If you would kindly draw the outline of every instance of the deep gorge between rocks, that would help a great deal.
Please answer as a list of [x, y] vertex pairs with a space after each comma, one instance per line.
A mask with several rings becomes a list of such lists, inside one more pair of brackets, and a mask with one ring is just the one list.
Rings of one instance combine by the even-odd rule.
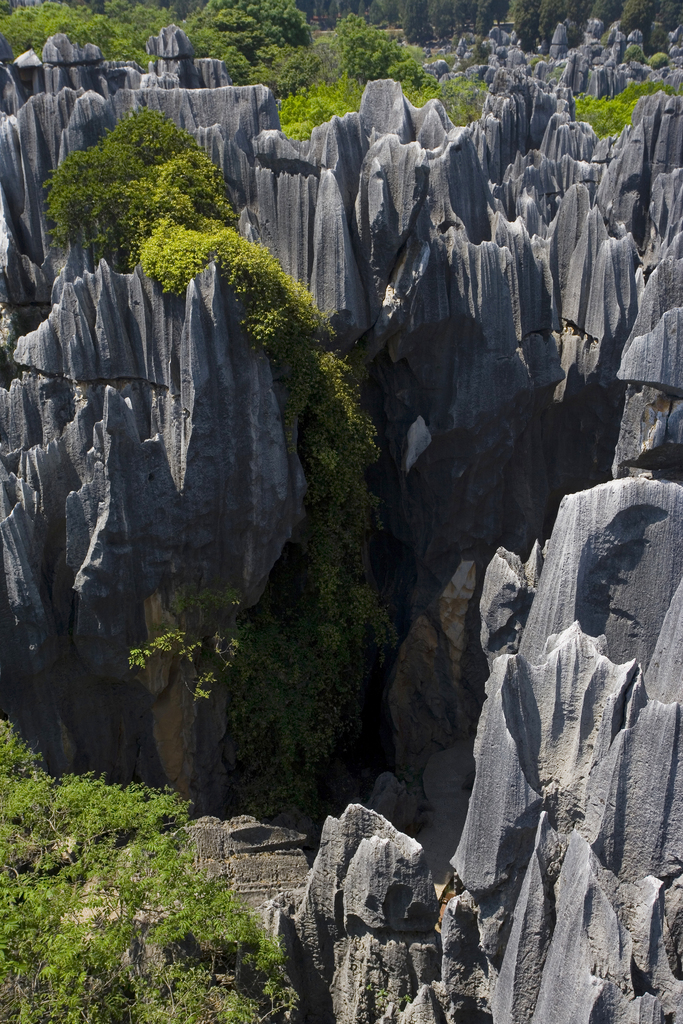
[[[4, 64], [0, 127], [0, 287], [5, 338], [20, 334], [0, 394], [0, 709], [55, 773], [95, 771], [112, 782], [172, 786], [193, 803], [202, 858], [214, 864], [253, 854], [256, 874], [245, 890], [287, 947], [302, 1023], [370, 1024], [671, 1022], [683, 1019], [683, 487], [683, 96], [646, 95], [620, 137], [603, 139], [576, 119], [572, 89], [521, 67], [496, 70], [480, 121], [455, 129], [437, 99], [416, 110], [392, 81], [369, 82], [359, 110], [315, 128], [309, 142], [290, 141], [281, 131], [275, 99], [264, 86], [232, 87], [221, 62], [187, 57], [180, 30], [168, 29], [158, 39], [156, 73], [99, 60], [56, 36], [31, 90]], [[247, 344], [234, 294], [213, 263], [189, 284], [185, 298], [167, 294], [140, 270], [120, 275], [76, 246], [64, 254], [51, 246], [42, 186], [66, 155], [92, 145], [127, 112], [148, 106], [190, 132], [220, 168], [244, 238], [263, 243], [331, 316], [340, 355], [362, 344], [366, 369], [361, 402], [375, 424], [380, 456], [367, 475], [379, 511], [363, 552], [366, 573], [389, 612], [397, 643], [385, 661], [369, 650], [361, 739], [331, 762], [325, 799], [331, 807], [310, 872], [299, 820], [288, 807], [271, 824], [219, 822], [234, 815], [238, 739], [227, 732], [225, 690], [195, 702], [172, 657], [145, 674], [130, 670], [128, 652], [164, 620], [177, 593], [219, 580], [255, 606], [285, 547], [300, 544], [307, 483], [285, 426], [283, 384], [265, 356]]]

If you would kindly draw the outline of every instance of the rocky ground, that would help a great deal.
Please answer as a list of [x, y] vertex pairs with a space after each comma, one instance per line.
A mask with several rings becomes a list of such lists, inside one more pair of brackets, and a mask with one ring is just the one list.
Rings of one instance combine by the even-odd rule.
[[127, 111], [151, 106], [191, 132], [221, 168], [244, 235], [267, 245], [332, 316], [341, 352], [363, 339], [369, 376], [363, 399], [376, 424], [382, 454], [370, 480], [381, 501], [382, 526], [368, 540], [367, 569], [391, 612], [400, 645], [380, 677], [381, 709], [373, 735], [398, 775], [379, 778], [366, 807], [352, 803], [315, 838], [307, 822], [203, 819], [196, 826], [201, 860], [229, 877], [286, 942], [303, 1021], [352, 1023], [674, 1022], [683, 993], [683, 779], [678, 775], [683, 667], [683, 359], [680, 354], [683, 299], [683, 96], [644, 96], [620, 137], [603, 139], [574, 118], [574, 91], [610, 96], [644, 71], [620, 65], [626, 41], [617, 30], [606, 49], [590, 25], [589, 39], [571, 54], [557, 32], [547, 61], [535, 64], [502, 37], [480, 76], [490, 85], [480, 122], [454, 128], [438, 100], [415, 110], [392, 81], [369, 83], [359, 111], [316, 128], [309, 142], [284, 137], [273, 97], [263, 86], [234, 88], [219, 61], [194, 60], [182, 32], [171, 27], [151, 42], [148, 73], [53, 37], [39, 57], [0, 65], [0, 290], [6, 390], [0, 387], [0, 706], [55, 772], [95, 770], [116, 781], [175, 785], [203, 815], [222, 815], [232, 784], [234, 749], [220, 695], [196, 704], [170, 665], [152, 677], [132, 675], [127, 656], [180, 588], [220, 576], [253, 604], [301, 517], [306, 481], [283, 424], [282, 397], [267, 359], [244, 339], [233, 294], [212, 265], [192, 282], [184, 299], [165, 294], [139, 270], [123, 276], [79, 250], [52, 249], [44, 211], [43, 182], [66, 155], [93, 143]]

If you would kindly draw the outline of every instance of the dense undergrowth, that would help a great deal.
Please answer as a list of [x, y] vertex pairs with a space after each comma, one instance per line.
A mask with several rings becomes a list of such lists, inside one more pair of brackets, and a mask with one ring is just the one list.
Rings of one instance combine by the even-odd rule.
[[[374, 505], [363, 475], [377, 454], [371, 420], [360, 410], [358, 374], [351, 364], [322, 345], [330, 326], [305, 288], [288, 277], [265, 247], [247, 242], [232, 228], [223, 191], [222, 220], [205, 215], [215, 183], [215, 168], [191, 138], [157, 113], [146, 109], [127, 118], [97, 146], [67, 158], [51, 179], [48, 210], [55, 223], [54, 238], [91, 244], [124, 271], [140, 258], [144, 271], [165, 289], [183, 294], [189, 281], [214, 259], [244, 307], [243, 326], [252, 344], [284, 371], [288, 386], [287, 421], [297, 436], [297, 448], [307, 480], [306, 523], [302, 545], [290, 545], [278, 563], [258, 607], [241, 613], [228, 660], [219, 665], [216, 680], [230, 687], [230, 726], [238, 747], [244, 808], [261, 813], [273, 812], [292, 801], [316, 813], [321, 774], [335, 749], [355, 736], [360, 718], [360, 693], [368, 643], [389, 637], [388, 622], [364, 576], [361, 552]], [[159, 219], [157, 183], [180, 160], [193, 171], [186, 179], [173, 174], [174, 187], [180, 192]], [[213, 625], [190, 654], [200, 662], [216, 650]], [[176, 654], [195, 643], [194, 637], [175, 636]], [[99, 172], [108, 175], [101, 190], [90, 196]]]
[[674, 88], [661, 82], [646, 82], [640, 83], [630, 83], [624, 91], [613, 98], [596, 99], [590, 96], [583, 95], [576, 97], [576, 121], [589, 122], [599, 137], [618, 136], [626, 125], [630, 124], [635, 106], [641, 97], [662, 91], [670, 95], [676, 94]]
[[[210, 879], [195, 867], [187, 830], [188, 808], [177, 795], [134, 785], [122, 789], [90, 776], [67, 776], [55, 781], [41, 769], [34, 755], [14, 736], [6, 723], [0, 723], [0, 1020], [20, 1024], [84, 1024], [167, 1024], [253, 1024], [292, 1004], [293, 994], [284, 977], [285, 956], [278, 942], [266, 936], [252, 913], [241, 907], [223, 879]], [[251, 964], [251, 985], [236, 980], [237, 959]]]

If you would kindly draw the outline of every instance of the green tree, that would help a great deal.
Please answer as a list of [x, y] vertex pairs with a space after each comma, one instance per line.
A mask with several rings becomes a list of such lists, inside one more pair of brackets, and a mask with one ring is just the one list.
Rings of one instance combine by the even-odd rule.
[[539, 35], [540, 12], [541, 0], [513, 0], [512, 9], [515, 31], [519, 38], [522, 49], [527, 52], [535, 49], [537, 39]]
[[468, 30], [474, 30], [476, 18], [477, 7], [476, 0], [454, 0], [454, 14], [456, 30], [460, 34]]
[[673, 31], [679, 24], [683, 23], [683, 0], [660, 0], [658, 15], [658, 20], [662, 25], [666, 32]]
[[380, 0], [372, 0], [369, 10], [369, 18], [370, 24], [377, 26], [381, 25], [385, 18], [384, 6]]
[[250, 18], [258, 25], [265, 38], [267, 43], [279, 46], [302, 46], [310, 44], [311, 38], [304, 13], [296, 8], [294, 0], [209, 0], [205, 10], [210, 15], [232, 12], [240, 17]]
[[377, 79], [390, 78], [400, 82], [408, 89], [423, 90], [435, 87], [438, 94], [438, 83], [428, 75], [407, 50], [392, 39], [386, 33], [366, 24], [364, 19], [350, 15], [338, 24], [336, 43], [340, 55], [341, 69], [349, 78], [364, 82]]
[[455, 12], [453, 0], [429, 0], [428, 10], [429, 12], [429, 19], [434, 31], [435, 36], [439, 39], [444, 39], [449, 37], [453, 34], [455, 27]]
[[621, 14], [621, 31], [627, 36], [635, 29], [639, 29], [643, 34], [644, 43], [646, 47], [650, 36], [651, 26], [655, 16], [655, 0], [626, 0]]
[[107, 256], [118, 270], [132, 270], [138, 260], [142, 241], [163, 217], [188, 228], [200, 228], [207, 219], [219, 219], [229, 224], [234, 218], [225, 194], [225, 186], [221, 173], [189, 134], [180, 130], [159, 112], [144, 109], [125, 118], [94, 147], [70, 154], [49, 179], [48, 216], [54, 223], [52, 237], [59, 246], [78, 239], [85, 246], [92, 245], [97, 259]]
[[446, 81], [442, 87], [442, 100], [449, 117], [454, 125], [467, 125], [481, 117], [483, 107], [488, 91], [487, 87], [478, 82], [459, 78]]
[[431, 33], [431, 28], [429, 20], [428, 0], [404, 0], [403, 11], [403, 28], [408, 42], [422, 44], [429, 40]]
[[669, 45], [668, 33], [660, 23], [656, 23], [652, 29], [646, 45], [647, 52], [651, 55], [660, 52], [668, 53]]
[[566, 0], [541, 0], [539, 15], [539, 32], [541, 39], [551, 42], [556, 26], [566, 18]]
[[[125, 789], [88, 776], [51, 779], [38, 765], [38, 758], [14, 736], [5, 722], [0, 727], [0, 1020], [34, 1024], [56, 1020], [63, 1024], [111, 1024], [125, 1021], [129, 1024], [191, 1024], [255, 1024], [292, 1007], [294, 997], [284, 978], [285, 957], [278, 942], [267, 937], [253, 915], [241, 906], [223, 879], [210, 879], [196, 867], [188, 830], [188, 806], [174, 794], [157, 792], [136, 784]], [[249, 964], [253, 981], [241, 985], [235, 981], [238, 956]]]

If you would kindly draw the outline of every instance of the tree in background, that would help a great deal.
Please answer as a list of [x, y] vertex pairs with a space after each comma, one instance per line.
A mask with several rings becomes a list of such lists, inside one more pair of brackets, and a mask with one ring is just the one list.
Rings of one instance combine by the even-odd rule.
[[437, 39], [443, 39], [452, 36], [455, 29], [455, 9], [453, 0], [429, 0], [428, 6], [429, 18], [431, 24], [435, 35]]
[[541, 0], [513, 0], [512, 10], [515, 31], [519, 38], [522, 49], [527, 52], [534, 49], [539, 33], [540, 12]]
[[566, 18], [566, 4], [565, 0], [541, 0], [539, 15], [539, 34], [542, 39], [550, 43], [552, 39], [556, 26]]
[[403, 28], [408, 42], [421, 44], [428, 41], [431, 35], [428, 4], [427, 0], [405, 0], [403, 15]]
[[476, 18], [477, 5], [476, 0], [454, 0], [454, 15], [456, 28], [456, 32], [460, 34], [468, 30], [473, 30], [475, 24]]
[[683, 0], [660, 0], [658, 18], [666, 32], [673, 31], [678, 25], [683, 23]]
[[369, 19], [371, 25], [380, 26], [385, 19], [385, 14], [384, 7], [381, 0], [372, 0], [369, 10]]
[[620, 17], [622, 6], [622, 0], [595, 0], [592, 10], [593, 16], [601, 20], [606, 28]]
[[279, 46], [304, 46], [310, 44], [311, 38], [305, 15], [296, 6], [294, 0], [209, 0], [205, 10], [208, 14], [232, 14], [236, 16], [232, 23], [238, 27], [241, 19], [250, 19], [255, 23], [268, 44]]
[[635, 29], [639, 29], [643, 34], [644, 43], [646, 47], [649, 40], [652, 23], [655, 17], [655, 0], [626, 0], [621, 16], [621, 31], [627, 36]]

